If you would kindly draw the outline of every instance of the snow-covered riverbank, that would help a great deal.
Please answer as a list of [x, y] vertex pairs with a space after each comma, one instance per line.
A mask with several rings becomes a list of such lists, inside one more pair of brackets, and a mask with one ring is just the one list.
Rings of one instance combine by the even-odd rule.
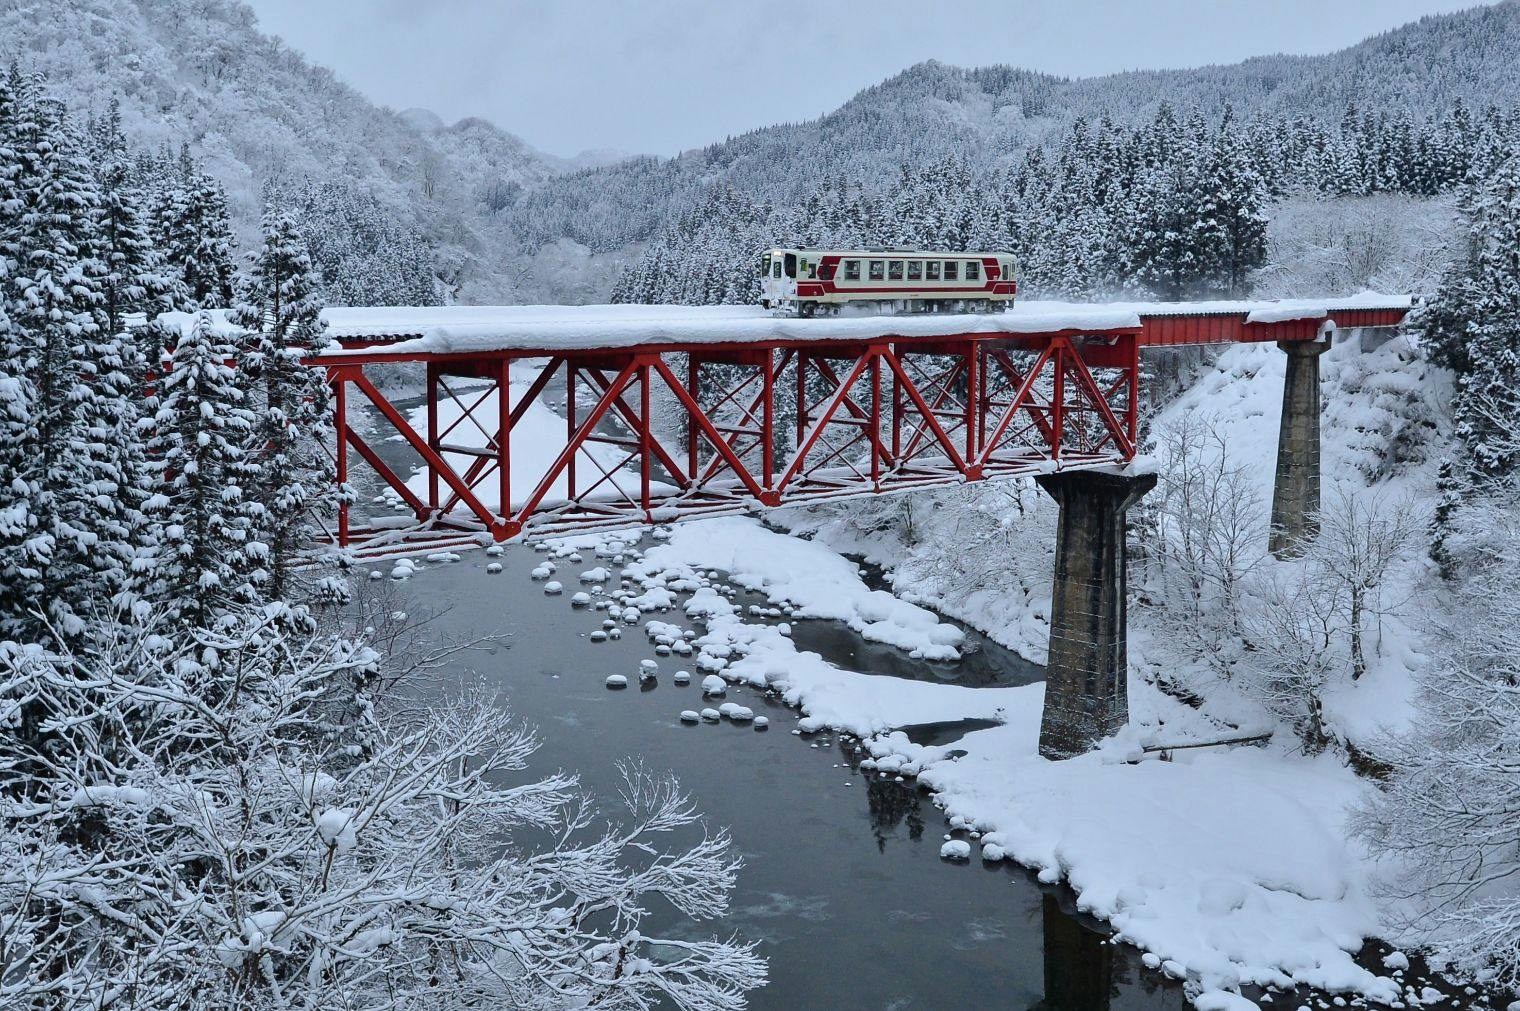
[[[1180, 705], [1142, 682], [1132, 685], [1133, 727], [1099, 752], [1060, 764], [1040, 759], [1036, 750], [1042, 686], [980, 689], [885, 678], [840, 669], [797, 647], [777, 626], [753, 621], [710, 586], [694, 593], [681, 604], [687, 616], [707, 622], [696, 663], [735, 681], [774, 688], [802, 711], [801, 730], [832, 728], [861, 735], [881, 772], [917, 774], [955, 824], [978, 832], [982, 860], [1014, 859], [1072, 887], [1081, 907], [1110, 922], [1123, 938], [1153, 954], [1156, 966], [1194, 982], [1206, 1005], [1244, 983], [1289, 987], [1294, 982], [1386, 1000], [1398, 998], [1400, 986], [1357, 965], [1351, 954], [1381, 926], [1367, 892], [1367, 866], [1345, 839], [1343, 816], [1366, 786], [1336, 758], [1292, 756], [1283, 748], [1182, 751], [1170, 763], [1140, 752], [1164, 715], [1181, 716]], [[866, 587], [851, 563], [819, 544], [767, 530], [755, 520], [731, 518], [679, 526], [624, 571], [646, 591], [689, 582], [700, 572], [720, 568], [738, 583], [797, 613], [857, 622], [867, 636], [875, 629], [902, 647], [924, 648], [949, 637], [930, 612]], [[996, 719], [1000, 725], [970, 733], [950, 746], [913, 745], [899, 728], [962, 719]]]

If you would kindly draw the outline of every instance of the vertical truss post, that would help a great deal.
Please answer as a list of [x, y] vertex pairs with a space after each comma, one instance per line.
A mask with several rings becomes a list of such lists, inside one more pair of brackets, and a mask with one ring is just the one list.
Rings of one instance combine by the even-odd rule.
[[[694, 415], [689, 409], [686, 413], [686, 429], [688, 474], [693, 481], [697, 480], [699, 472], [698, 424]], [[700, 372], [701, 360], [694, 352], [687, 355], [687, 391], [692, 402], [700, 404]]]
[[972, 353], [977, 362], [978, 392], [975, 419], [977, 455], [974, 459], [974, 469], [978, 479], [982, 475], [983, 449], [986, 444], [986, 430], [989, 411], [988, 396], [985, 374], [987, 367], [987, 356], [982, 344], [978, 343], [973, 346]]
[[1125, 422], [1126, 432], [1131, 447], [1138, 447], [1138, 433], [1140, 390], [1139, 335], [1131, 334], [1125, 338], [1129, 350], [1128, 373], [1128, 399]]
[[1051, 425], [1050, 448], [1052, 461], [1059, 465], [1061, 458], [1061, 451], [1065, 427], [1065, 384], [1066, 354], [1065, 339], [1058, 337], [1055, 341], [1054, 355], [1053, 392], [1051, 404]]
[[768, 494], [774, 487], [774, 351], [768, 347], [764, 352], [762, 363], [762, 435], [761, 439], [762, 453], [762, 487]]
[[871, 405], [868, 423], [871, 459], [871, 478], [874, 491], [880, 491], [881, 463], [883, 452], [881, 442], [881, 358], [885, 350], [878, 347], [873, 347], [867, 351], [870, 359]]
[[903, 456], [902, 439], [902, 430], [905, 417], [905, 401], [900, 381], [895, 370], [890, 374], [892, 405], [892, 457], [894, 461], [901, 461]]
[[644, 512], [646, 521], [652, 522], [651, 491], [651, 461], [653, 447], [651, 437], [651, 404], [650, 369], [646, 358], [642, 358], [638, 367], [638, 377], [640, 388], [640, 406], [638, 432], [637, 432], [640, 462], [640, 506]]
[[966, 476], [968, 480], [978, 480], [981, 476], [980, 468], [976, 464], [979, 447], [979, 429], [985, 414], [982, 406], [980, 349], [976, 342], [971, 342], [966, 345], [964, 356], [967, 377], [966, 384], [966, 396], [964, 408]]
[[[437, 454], [439, 447], [439, 422], [438, 405], [439, 371], [437, 363], [429, 361], [426, 366], [427, 436], [427, 445]], [[439, 511], [440, 499], [440, 479], [436, 468], [429, 464], [428, 503], [430, 514], [436, 515]]]
[[349, 547], [350, 511], [349, 496], [345, 493], [348, 480], [348, 428], [346, 416], [346, 378], [342, 369], [330, 370], [329, 381], [332, 386], [335, 436], [335, 477], [339, 492], [337, 526], [339, 547], [345, 548]]
[[510, 374], [511, 358], [503, 357], [499, 364], [497, 383], [498, 432], [497, 437], [497, 460], [499, 487], [499, 499], [498, 514], [503, 517], [511, 515], [511, 431], [513, 427], [510, 387]]
[[[566, 357], [566, 432], [567, 444], [573, 444], [576, 433], [576, 385], [575, 381], [577, 366], [573, 358]], [[569, 456], [565, 468], [567, 483], [567, 500], [573, 502], [576, 498], [576, 478], [575, 459], [576, 455], [573, 451]]]

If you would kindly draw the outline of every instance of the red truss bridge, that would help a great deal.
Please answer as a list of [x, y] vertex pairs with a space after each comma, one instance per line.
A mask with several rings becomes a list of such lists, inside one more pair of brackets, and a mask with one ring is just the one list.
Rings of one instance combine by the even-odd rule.
[[[362, 460], [412, 513], [366, 522], [343, 508], [333, 538], [343, 546], [374, 553], [663, 522], [830, 499], [1023, 475], [1123, 466], [1137, 455], [1141, 355], [1151, 348], [1247, 342], [1313, 342], [1331, 329], [1397, 326], [1411, 306], [1408, 297], [1362, 296], [1320, 301], [1082, 304], [1024, 302], [1001, 314], [779, 318], [757, 308], [664, 306], [344, 308], [326, 310], [329, 332], [342, 347], [309, 359], [327, 371], [334, 393], [339, 481]], [[384, 370], [422, 364], [426, 385], [421, 405], [400, 406], [385, 394]], [[348, 405], [359, 400], [372, 406], [381, 431], [354, 428]]]

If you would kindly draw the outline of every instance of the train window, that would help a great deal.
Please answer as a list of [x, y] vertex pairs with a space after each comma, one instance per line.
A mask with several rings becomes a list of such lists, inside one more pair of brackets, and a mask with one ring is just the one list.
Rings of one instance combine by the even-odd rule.
[[974, 261], [966, 263], [965, 275], [965, 279], [969, 281], [975, 281], [980, 279], [980, 264]]
[[958, 261], [944, 261], [943, 270], [943, 276], [946, 281], [958, 280]]
[[771, 272], [771, 257], [769, 253], [762, 254], [760, 276], [763, 278], [769, 276]]
[[907, 280], [912, 281], [918, 281], [922, 279], [923, 265], [921, 261], [907, 261]]
[[884, 279], [884, 261], [878, 260], [871, 260], [869, 263], [869, 280], [876, 281], [880, 281]]
[[860, 281], [860, 261], [852, 259], [845, 261], [844, 268], [844, 279], [847, 281]]
[[936, 260], [931, 260], [926, 262], [925, 266], [926, 270], [926, 280], [937, 281], [940, 279], [940, 261]]
[[783, 268], [781, 259], [774, 260], [772, 267], [772, 277], [779, 280], [782, 276], [782, 272]]
[[889, 261], [888, 268], [888, 280], [901, 281], [903, 278], [904, 261]]
[[786, 277], [795, 279], [797, 275], [797, 256], [793, 253], [786, 253], [784, 257], [784, 272]]

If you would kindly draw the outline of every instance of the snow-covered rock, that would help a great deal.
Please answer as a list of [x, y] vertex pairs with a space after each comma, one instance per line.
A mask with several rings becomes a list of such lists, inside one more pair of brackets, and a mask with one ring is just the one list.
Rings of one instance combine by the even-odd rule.
[[610, 674], [605, 679], [605, 683], [608, 688], [626, 688], [628, 684], [628, 680], [626, 676], [619, 674]]
[[705, 695], [721, 697], [726, 694], [727, 684], [722, 677], [714, 674], [704, 677], [701, 683], [702, 690]]
[[939, 854], [942, 859], [953, 860], [968, 860], [970, 856], [970, 843], [964, 840], [953, 839], [942, 844]]

